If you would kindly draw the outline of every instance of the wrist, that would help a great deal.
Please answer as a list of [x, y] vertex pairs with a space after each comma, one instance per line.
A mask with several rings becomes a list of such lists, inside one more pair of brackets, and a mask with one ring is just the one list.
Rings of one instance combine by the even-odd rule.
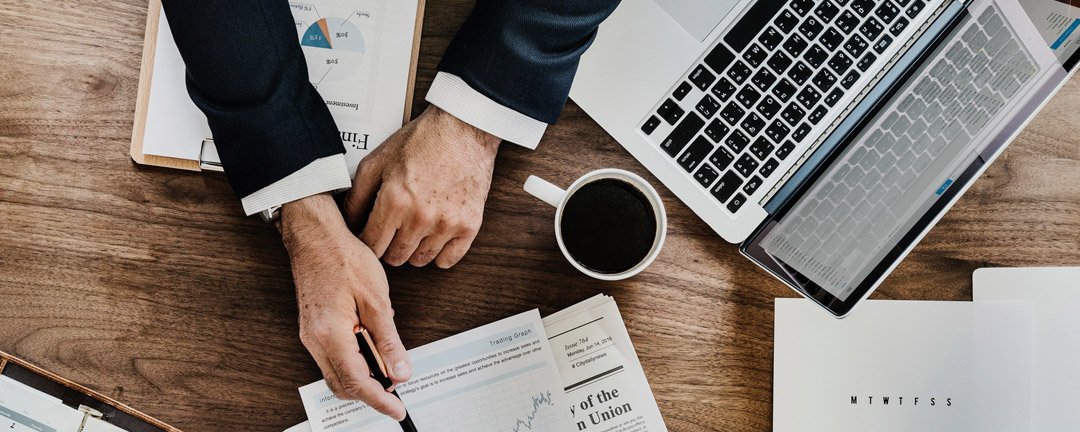
[[287, 249], [291, 251], [303, 242], [328, 236], [338, 234], [342, 231], [349, 233], [336, 203], [329, 193], [321, 193], [284, 204], [281, 208], [279, 221], [277, 225]]
[[494, 156], [497, 152], [500, 145], [501, 145], [502, 139], [464, 121], [434, 105], [429, 105], [424, 114], [429, 114], [440, 127], [442, 129], [452, 136], [468, 137], [467, 144], [477, 146], [488, 154]]

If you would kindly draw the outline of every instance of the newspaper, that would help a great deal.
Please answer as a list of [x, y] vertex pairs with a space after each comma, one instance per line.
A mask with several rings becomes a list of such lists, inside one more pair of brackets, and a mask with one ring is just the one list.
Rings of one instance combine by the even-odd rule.
[[[541, 320], [535, 310], [483, 326], [409, 351], [415, 370], [413, 379], [397, 388], [418, 429], [428, 432], [469, 430], [474, 432], [527, 431], [663, 432], [667, 430], [613, 298], [600, 295]], [[342, 401], [333, 396], [323, 380], [299, 389], [310, 422], [307, 427], [314, 432], [367, 432], [400, 431], [400, 426], [358, 401]]]

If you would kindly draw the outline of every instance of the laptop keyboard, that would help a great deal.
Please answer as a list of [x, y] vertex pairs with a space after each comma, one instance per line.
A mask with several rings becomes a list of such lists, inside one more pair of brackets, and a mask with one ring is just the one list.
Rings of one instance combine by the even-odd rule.
[[[758, 0], [710, 52], [689, 70], [686, 77], [641, 125], [641, 131], [651, 137], [664, 122], [675, 127], [664, 137], [654, 137], [661, 149], [729, 211], [735, 214], [805, 139], [812, 129], [861, 77], [883, 62], [879, 57], [927, 6], [926, 0]], [[705, 93], [700, 98], [686, 100], [695, 88]]]
[[967, 155], [975, 138], [1035, 76], [1038, 68], [1031, 56], [1022, 48], [1015, 33], [1006, 25], [995, 5], [991, 5], [976, 20], [970, 19], [955, 38], [893, 100], [858, 141], [858, 147], [842, 158], [764, 242], [765, 249], [841, 298], [853, 289], [875, 257], [930, 196], [943, 194], [952, 181], [942, 179], [950, 163]]

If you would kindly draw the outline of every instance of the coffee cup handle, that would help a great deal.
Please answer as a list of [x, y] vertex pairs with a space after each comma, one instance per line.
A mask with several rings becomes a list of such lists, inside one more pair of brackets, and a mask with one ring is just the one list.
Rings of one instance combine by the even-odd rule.
[[535, 176], [530, 176], [524, 184], [524, 190], [535, 197], [540, 199], [545, 202], [554, 207], [558, 207], [565, 197], [566, 191], [547, 181]]

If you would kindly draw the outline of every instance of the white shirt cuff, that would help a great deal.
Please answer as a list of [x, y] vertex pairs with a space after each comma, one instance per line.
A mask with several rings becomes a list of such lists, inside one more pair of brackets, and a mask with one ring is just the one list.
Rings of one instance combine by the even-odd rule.
[[548, 125], [494, 101], [474, 89], [458, 76], [445, 72], [438, 72], [426, 96], [427, 101], [463, 121], [475, 127], [509, 142], [531, 149], [536, 148]]
[[280, 180], [245, 197], [241, 201], [246, 215], [250, 216], [259, 212], [313, 195], [321, 193], [346, 189], [352, 186], [344, 153], [317, 159], [301, 169]]

